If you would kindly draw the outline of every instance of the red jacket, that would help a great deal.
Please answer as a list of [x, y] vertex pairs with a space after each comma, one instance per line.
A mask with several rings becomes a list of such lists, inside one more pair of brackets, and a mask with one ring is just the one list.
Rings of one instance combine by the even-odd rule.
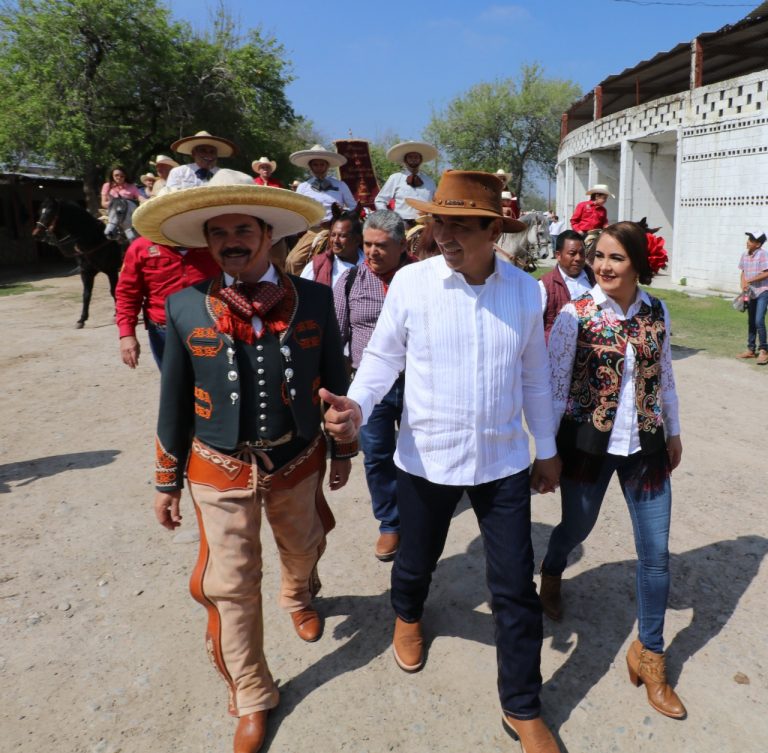
[[140, 237], [129, 246], [126, 252], [116, 288], [116, 319], [120, 337], [134, 336], [139, 314], [143, 310], [145, 319], [157, 324], [165, 324], [165, 301], [168, 296], [189, 286], [220, 274], [220, 269], [206, 248], [188, 250], [184, 256], [176, 249], [153, 243], [148, 239]]
[[272, 178], [268, 178], [266, 183], [261, 177], [262, 176], [258, 176], [253, 179], [253, 182], [257, 185], [265, 186], [282, 188], [281, 182], [277, 180]]
[[598, 206], [593, 201], [590, 200], [579, 203], [576, 207], [570, 221], [572, 229], [582, 233], [595, 229], [602, 229], [608, 225], [607, 212], [604, 206]]

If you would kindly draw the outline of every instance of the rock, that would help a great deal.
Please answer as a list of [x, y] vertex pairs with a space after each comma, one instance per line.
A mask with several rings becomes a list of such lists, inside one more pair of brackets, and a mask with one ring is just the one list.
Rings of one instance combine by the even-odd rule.
[[102, 578], [97, 582], [97, 586], [102, 587], [108, 584], [108, 582], [106, 579]]
[[737, 672], [734, 676], [734, 680], [737, 684], [746, 685], [750, 685], [750, 678], [745, 674], [741, 672]]
[[58, 610], [63, 611], [65, 612], [70, 610], [72, 605], [68, 602], [61, 602], [57, 607]]

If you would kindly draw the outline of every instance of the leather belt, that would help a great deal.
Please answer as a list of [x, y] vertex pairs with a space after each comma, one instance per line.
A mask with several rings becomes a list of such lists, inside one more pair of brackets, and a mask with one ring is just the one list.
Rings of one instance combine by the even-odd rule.
[[293, 431], [288, 432], [275, 440], [264, 440], [262, 439], [250, 441], [245, 441], [238, 443], [236, 450], [251, 449], [264, 449], [284, 445], [291, 441], [294, 437]]

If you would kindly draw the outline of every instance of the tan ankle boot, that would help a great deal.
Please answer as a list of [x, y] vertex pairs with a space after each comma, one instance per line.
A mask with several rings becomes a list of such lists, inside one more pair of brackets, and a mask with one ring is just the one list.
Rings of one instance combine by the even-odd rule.
[[552, 620], [558, 622], [562, 620], [561, 579], [561, 576], [549, 575], [542, 572], [540, 590], [539, 596], [544, 614]]
[[669, 717], [678, 719], [686, 717], [686, 710], [682, 702], [673, 689], [666, 682], [665, 655], [652, 652], [645, 648], [639, 640], [634, 640], [630, 647], [627, 656], [627, 664], [629, 672], [630, 681], [638, 687], [641, 683], [645, 684], [649, 704], [659, 712]]
[[393, 641], [393, 649], [395, 660], [399, 667], [407, 672], [415, 672], [421, 669], [423, 665], [423, 639], [420, 621], [408, 623], [396, 616]]

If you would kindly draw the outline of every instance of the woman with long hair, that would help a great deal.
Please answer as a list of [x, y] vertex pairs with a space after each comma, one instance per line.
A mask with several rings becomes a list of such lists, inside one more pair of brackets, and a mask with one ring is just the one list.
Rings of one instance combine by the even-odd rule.
[[107, 180], [103, 185], [101, 189], [101, 204], [103, 209], [107, 209], [112, 199], [117, 197], [128, 199], [136, 202], [137, 204], [145, 200], [141, 193], [135, 184], [129, 181], [125, 170], [120, 166], [116, 166], [110, 170], [107, 176]]

